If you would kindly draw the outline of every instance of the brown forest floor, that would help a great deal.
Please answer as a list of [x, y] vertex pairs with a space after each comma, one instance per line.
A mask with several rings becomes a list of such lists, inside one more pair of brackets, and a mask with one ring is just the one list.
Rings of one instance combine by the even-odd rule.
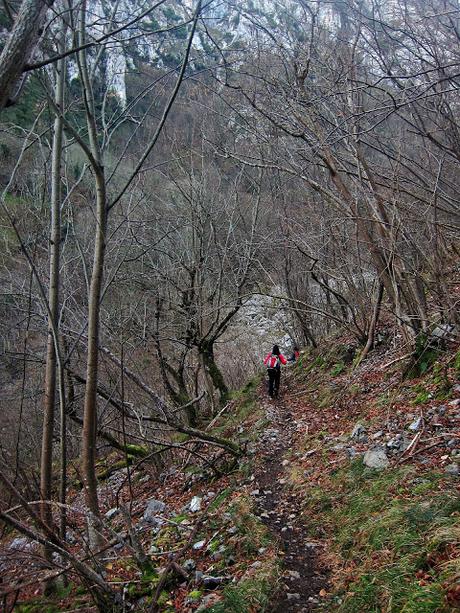
[[289, 467], [290, 461], [286, 459], [286, 452], [292, 449], [299, 424], [289, 408], [289, 399], [286, 394], [278, 400], [263, 402], [269, 424], [260, 444], [260, 463], [255, 473], [255, 485], [259, 491], [257, 506], [262, 519], [280, 544], [279, 554], [282, 558], [282, 572], [280, 584], [268, 609], [273, 613], [297, 612], [306, 613], [314, 609], [320, 595], [325, 593], [327, 586], [327, 572], [321, 565], [317, 552], [323, 545], [321, 541], [312, 541], [311, 531], [302, 519], [303, 494], [300, 490], [296, 492], [286, 487], [285, 469]]
[[[367, 510], [356, 520], [341, 513], [350, 498], [372, 486], [381, 477], [359, 473], [360, 485], [354, 489], [354, 471], [366, 449], [402, 433], [411, 443], [409, 450], [389, 452], [388, 484], [382, 482], [384, 501], [423, 511], [429, 502], [429, 483], [417, 483], [430, 473], [438, 475], [433, 483], [433, 495], [449, 497], [458, 487], [458, 478], [447, 475], [446, 469], [455, 459], [454, 450], [460, 447], [460, 386], [458, 382], [458, 345], [441, 355], [434, 366], [419, 378], [405, 379], [402, 375], [401, 350], [379, 347], [356, 369], [343, 361], [337, 347], [348, 342], [342, 338], [327, 351], [305, 354], [299, 364], [284, 369], [279, 400], [269, 401], [265, 382], [249, 384], [230, 404], [215, 432], [247, 446], [248, 454], [227, 474], [213, 477], [202, 463], [185, 452], [177, 465], [159, 475], [145, 463], [131, 469], [131, 495], [125, 469], [118, 469], [100, 484], [100, 499], [103, 513], [130, 499], [133, 524], [138, 526], [141, 541], [159, 574], [168, 563], [170, 553], [184, 549], [178, 564], [188, 560], [193, 567], [187, 576], [172, 576], [161, 596], [161, 612], [191, 613], [199, 609], [220, 613], [306, 613], [316, 609], [324, 611], [399, 611], [383, 599], [371, 608], [353, 602], [360, 578], [359, 555], [363, 560], [362, 573], [377, 573], [382, 566], [382, 555], [394, 555], [394, 565], [399, 564], [400, 552], [367, 550]], [[64, 596], [44, 599], [39, 580], [44, 571], [39, 550], [28, 542], [24, 551], [10, 548], [15, 535], [8, 534], [0, 545], [1, 588], [8, 590], [23, 581], [32, 582], [18, 594], [17, 613], [95, 612], [93, 604], [75, 576], [70, 572], [71, 587]], [[155, 576], [143, 577], [136, 567], [127, 541], [123, 547], [110, 552], [105, 561], [106, 579], [125, 588], [127, 611], [146, 611], [158, 580]], [[458, 558], [459, 546], [453, 541], [432, 554], [429, 571], [413, 566], [415, 588], [422, 590], [431, 586], [448, 608], [413, 608], [406, 611], [454, 611], [460, 602], [458, 585], [453, 574], [442, 575], [447, 563]], [[69, 526], [75, 539], [72, 550], [81, 556], [85, 511], [82, 493], [75, 485], [69, 495]], [[360, 532], [347, 559], [343, 558], [337, 538], [337, 516], [351, 522]], [[152, 498], [165, 502], [166, 508], [159, 531], [141, 523], [146, 504]], [[366, 425], [366, 440], [352, 440], [350, 435], [357, 422]], [[117, 533], [126, 530], [120, 513], [107, 521]], [[211, 461], [216, 452], [197, 442], [193, 448]], [[192, 513], [189, 506], [193, 496], [202, 497], [201, 510]], [[115, 454], [101, 461], [101, 468], [111, 468], [120, 458]], [[418, 431], [410, 431], [409, 425], [420, 416], [422, 425]], [[203, 577], [219, 577], [215, 585], [203, 584]], [[369, 512], [380, 522], [378, 503]], [[187, 547], [183, 548], [196, 525], [200, 527]], [[402, 602], [408, 602], [413, 592], [401, 594]], [[423, 541], [423, 532], [413, 533]], [[352, 604], [346, 609], [347, 597]], [[17, 596], [12, 592], [7, 601]]]

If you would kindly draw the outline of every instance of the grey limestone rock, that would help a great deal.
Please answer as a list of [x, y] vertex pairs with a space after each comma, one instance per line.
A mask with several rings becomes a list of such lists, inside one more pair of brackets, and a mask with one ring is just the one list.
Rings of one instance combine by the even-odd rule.
[[360, 423], [357, 423], [353, 429], [352, 433], [351, 434], [351, 439], [356, 441], [359, 442], [365, 442], [367, 439], [366, 429], [365, 426]]
[[363, 461], [366, 466], [370, 468], [381, 469], [387, 468], [389, 464], [389, 461], [384, 447], [374, 447], [376, 448], [369, 449], [364, 455]]
[[28, 551], [32, 551], [36, 547], [37, 543], [31, 540], [26, 537], [16, 537], [10, 544], [8, 548], [11, 550]]
[[403, 436], [399, 434], [387, 441], [386, 446], [389, 449], [399, 449], [401, 445], [402, 437]]
[[447, 465], [445, 468], [445, 472], [450, 475], [453, 476], [460, 476], [460, 467], [458, 463], [454, 463]]
[[196, 570], [198, 571], [195, 571], [195, 578], [194, 576], [195, 583], [199, 584], [202, 580], [203, 576], [203, 573], [204, 572]]
[[225, 577], [213, 576], [203, 576], [202, 578], [203, 586], [207, 589], [212, 590], [216, 588], [224, 582], [228, 580], [229, 579]]
[[148, 500], [147, 506], [144, 512], [143, 518], [143, 522], [155, 525], [160, 525], [163, 523], [162, 519], [157, 516], [164, 513], [166, 506], [164, 502], [154, 499]]
[[182, 565], [185, 571], [189, 572], [193, 571], [196, 567], [196, 564], [194, 560], [190, 558], [191, 559], [187, 559]]
[[113, 508], [111, 509], [105, 513], [105, 517], [109, 520], [117, 514], [119, 513], [119, 509], [117, 508]]

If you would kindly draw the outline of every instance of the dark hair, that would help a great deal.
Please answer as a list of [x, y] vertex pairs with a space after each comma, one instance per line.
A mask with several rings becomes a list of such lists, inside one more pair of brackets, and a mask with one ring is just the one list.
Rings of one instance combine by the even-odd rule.
[[275, 355], [280, 355], [280, 350], [278, 345], [274, 345], [272, 350], [272, 354]]

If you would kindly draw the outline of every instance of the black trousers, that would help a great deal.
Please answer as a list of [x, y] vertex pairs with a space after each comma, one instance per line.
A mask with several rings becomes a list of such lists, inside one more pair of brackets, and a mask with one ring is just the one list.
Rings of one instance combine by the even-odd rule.
[[278, 394], [280, 383], [280, 376], [281, 372], [279, 368], [271, 368], [267, 370], [269, 380], [268, 389], [269, 395], [271, 398], [279, 396]]

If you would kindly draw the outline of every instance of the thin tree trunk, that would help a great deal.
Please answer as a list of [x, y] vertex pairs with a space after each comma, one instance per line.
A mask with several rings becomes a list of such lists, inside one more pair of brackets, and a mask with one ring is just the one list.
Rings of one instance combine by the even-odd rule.
[[95, 471], [97, 431], [97, 399], [99, 332], [100, 324], [100, 303], [103, 278], [107, 217], [105, 186], [104, 174], [96, 177], [97, 185], [96, 212], [97, 225], [95, 239], [95, 246], [88, 307], [88, 337], [86, 383], [84, 402], [84, 419], [82, 448], [83, 474], [87, 504], [94, 515], [99, 517], [99, 509], [97, 491], [97, 481]]
[[[100, 515], [99, 510], [95, 464], [96, 460], [97, 426], [97, 393], [99, 350], [100, 316], [100, 305], [102, 290], [108, 212], [105, 177], [98, 137], [93, 94], [88, 71], [86, 53], [83, 49], [78, 55], [80, 76], [82, 81], [90, 150], [93, 158], [93, 170], [95, 179], [96, 199], [95, 215], [96, 225], [94, 244], [93, 265], [91, 276], [88, 301], [88, 336], [86, 382], [84, 401], [82, 445], [82, 466], [85, 497], [92, 516], [88, 524], [90, 532], [94, 539], [92, 545], [97, 546], [100, 542], [92, 520], [98, 520]], [[81, 5], [78, 42], [81, 47], [86, 42], [86, 0]]]
[[[63, 122], [61, 116], [57, 115], [54, 122], [52, 153], [51, 184], [51, 218], [50, 243], [49, 280], [48, 303], [49, 307], [48, 316], [48, 331], [46, 357], [44, 394], [44, 409], [40, 480], [40, 487], [42, 503], [41, 508], [41, 516], [44, 522], [51, 527], [53, 523], [52, 510], [50, 503], [52, 496], [52, 480], [53, 438], [55, 417], [57, 357], [58, 350], [56, 346], [59, 314], [61, 219], [61, 175], [63, 132]], [[60, 60], [57, 65], [55, 92], [55, 103], [62, 111], [64, 104], [65, 74], [65, 60]], [[45, 548], [44, 555], [50, 562], [52, 553], [49, 549]], [[46, 592], [51, 589], [53, 585], [46, 585]], [[58, 385], [61, 391], [62, 385]]]
[[384, 289], [384, 285], [380, 281], [377, 298], [374, 306], [372, 318], [369, 326], [367, 342], [356, 364], [356, 367], [365, 359], [369, 352], [372, 348], [374, 344], [375, 337], [375, 333], [380, 313], [381, 305], [383, 297]]
[[[240, 451], [237, 445], [226, 439], [215, 436], [211, 436], [209, 433], [181, 423], [168, 411], [168, 415], [159, 405], [159, 396], [150, 388], [145, 384], [141, 384], [136, 374], [133, 379], [133, 373], [125, 366], [123, 367], [125, 375], [139, 385], [155, 403], [155, 412], [159, 410], [163, 413], [164, 417], [150, 416], [143, 415], [139, 418], [143, 421], [161, 424], [169, 428], [174, 430], [213, 444], [227, 450], [234, 455], [240, 455]], [[139, 417], [132, 414], [126, 405], [123, 405], [117, 400], [106, 390], [98, 387], [98, 394], [106, 400], [115, 408], [120, 412], [125, 412], [127, 416], [137, 421]], [[111, 435], [107, 431], [99, 430], [98, 435], [114, 447], [125, 452], [125, 448]], [[74, 414], [69, 412], [68, 414], [75, 423], [83, 424], [83, 420]], [[85, 378], [75, 373], [71, 373], [76, 380], [82, 383], [86, 383]], [[131, 454], [143, 457], [145, 452], [130, 451]], [[166, 410], [169, 408], [165, 406]]]
[[64, 368], [60, 359], [58, 365], [58, 388], [60, 407], [60, 473], [59, 500], [62, 506], [60, 508], [60, 524], [59, 529], [61, 539], [65, 541], [66, 537], [67, 517], [66, 499], [67, 487], [67, 412]]

